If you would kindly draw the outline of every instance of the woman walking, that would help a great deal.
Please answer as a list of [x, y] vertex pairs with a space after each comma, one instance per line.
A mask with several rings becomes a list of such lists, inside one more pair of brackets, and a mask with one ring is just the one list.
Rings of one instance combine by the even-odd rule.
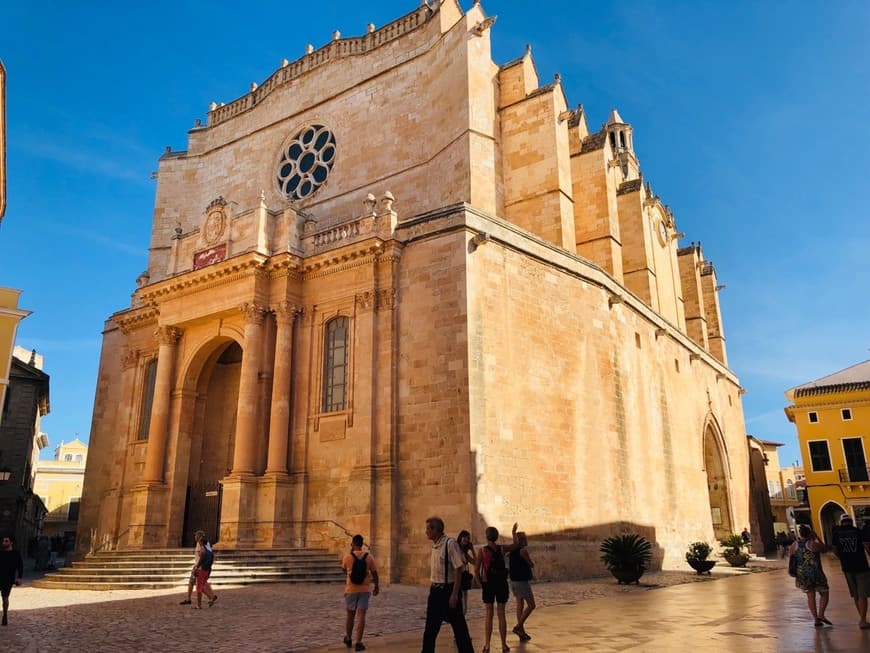
[[[798, 529], [798, 539], [791, 547], [791, 554], [796, 556], [797, 564], [795, 582], [796, 586], [806, 594], [808, 608], [814, 620], [815, 628], [833, 625], [825, 616], [825, 612], [829, 599], [829, 588], [827, 579], [822, 568], [820, 555], [825, 549], [824, 543], [820, 541], [807, 524], [801, 524]], [[816, 601], [816, 592], [820, 595], [817, 608]]]
[[504, 557], [513, 547], [508, 548], [498, 544], [499, 532], [495, 527], [488, 527], [485, 532], [487, 544], [478, 551], [476, 563], [476, 571], [482, 587], [482, 596], [485, 607], [485, 644], [481, 653], [489, 653], [493, 626], [494, 603], [497, 604], [497, 610], [502, 653], [509, 653], [510, 649], [507, 644], [506, 639], [507, 628], [505, 610], [505, 606], [509, 599], [508, 575]]
[[521, 641], [528, 641], [532, 638], [526, 633], [524, 625], [530, 614], [535, 609], [536, 605], [530, 582], [533, 576], [532, 571], [534, 564], [527, 550], [528, 543], [525, 532], [516, 532], [515, 537], [515, 543], [519, 548], [511, 551], [509, 555], [510, 579], [511, 590], [516, 600], [517, 625], [512, 629]]
[[475, 569], [476, 557], [474, 546], [471, 539], [471, 535], [468, 530], [463, 530], [458, 534], [457, 541], [465, 563], [462, 576], [461, 583], [463, 614], [467, 614], [468, 598], [468, 591], [471, 587], [471, 583], [473, 579], [473, 570]]

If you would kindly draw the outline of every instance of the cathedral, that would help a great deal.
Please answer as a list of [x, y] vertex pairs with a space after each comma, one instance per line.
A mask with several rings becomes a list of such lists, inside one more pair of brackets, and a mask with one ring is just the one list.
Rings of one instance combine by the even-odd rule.
[[641, 173], [631, 127], [614, 109], [600, 129], [592, 132], [582, 105], [570, 108], [560, 80], [540, 81], [530, 49], [509, 63], [494, 63], [490, 48], [498, 26], [476, 0], [466, 11], [457, 0], [429, 0], [388, 24], [332, 41], [279, 68], [232, 103], [211, 105], [206, 121], [191, 128], [186, 151], [166, 151], [160, 159], [149, 258], [128, 307], [110, 316], [105, 325], [79, 526], [79, 552], [189, 546], [192, 531], [204, 527], [224, 549], [261, 549], [299, 546], [344, 549], [355, 532], [369, 541], [386, 579], [414, 583], [429, 574], [424, 522], [431, 514], [443, 517], [451, 535], [467, 528], [479, 542], [487, 524], [508, 532], [515, 521], [529, 534], [541, 578], [601, 573], [597, 546], [606, 535], [635, 531], [653, 541], [657, 566], [679, 562], [689, 543], [740, 531], [749, 521], [749, 464], [739, 382], [727, 363], [715, 270], [696, 243], [682, 248], [675, 218]]

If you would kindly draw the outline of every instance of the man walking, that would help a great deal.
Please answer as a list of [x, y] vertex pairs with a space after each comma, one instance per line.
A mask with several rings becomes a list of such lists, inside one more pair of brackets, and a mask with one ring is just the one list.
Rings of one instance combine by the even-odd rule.
[[870, 567], [868, 563], [867, 554], [870, 549], [870, 542], [862, 536], [862, 532], [854, 526], [851, 515], [843, 514], [840, 519], [840, 527], [834, 529], [832, 536], [832, 546], [835, 553], [840, 560], [841, 566], [843, 572], [860, 618], [859, 628], [866, 630], [870, 628], [870, 624], [867, 620], [868, 600], [870, 596]]
[[204, 536], [205, 535], [204, 531], [199, 530], [194, 533], [195, 545], [195, 555], [188, 582], [187, 593], [186, 599], [179, 602], [180, 605], [192, 605], [192, 596], [193, 590], [196, 584], [196, 570], [197, 562], [200, 558], [203, 552], [203, 545], [201, 541], [200, 535]]
[[[353, 535], [351, 552], [343, 557], [342, 566], [347, 575], [345, 594], [345, 601], [347, 613], [346, 618], [344, 644], [349, 648], [354, 646], [356, 651], [362, 651], [366, 649], [363, 639], [367, 612], [371, 596], [377, 596], [379, 592], [379, 579], [375, 562], [370, 553], [363, 551], [364, 540], [362, 534]], [[353, 628], [355, 620], [357, 625], [355, 646], [352, 638]]]
[[21, 584], [21, 579], [23, 576], [23, 561], [19, 552], [13, 549], [11, 536], [4, 534], [0, 540], [0, 596], [2, 596], [2, 626], [8, 626], [8, 616], [9, 598], [12, 586]]
[[460, 578], [465, 565], [464, 557], [457, 542], [444, 534], [444, 521], [438, 517], [431, 517], [426, 520], [426, 537], [433, 542], [430, 558], [430, 575], [431, 585], [427, 603], [426, 621], [421, 653], [435, 653], [435, 644], [443, 621], [451, 624], [459, 653], [475, 653], [463, 612], [460, 595]]

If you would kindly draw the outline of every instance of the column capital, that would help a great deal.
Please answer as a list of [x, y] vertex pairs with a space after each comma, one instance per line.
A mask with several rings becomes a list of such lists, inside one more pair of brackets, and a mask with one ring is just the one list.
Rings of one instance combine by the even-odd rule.
[[138, 350], [125, 347], [122, 356], [122, 369], [126, 370], [136, 366], [138, 362], [140, 354]]
[[159, 345], [173, 345], [177, 344], [181, 337], [183, 332], [181, 328], [165, 325], [158, 327], [155, 333], [158, 339]]
[[292, 324], [296, 318], [303, 314], [304, 310], [301, 306], [296, 305], [289, 301], [281, 301], [271, 308], [272, 312], [275, 314], [276, 320], [280, 323]]
[[238, 309], [245, 315], [245, 324], [262, 325], [268, 309], [263, 305], [256, 303], [244, 303]]

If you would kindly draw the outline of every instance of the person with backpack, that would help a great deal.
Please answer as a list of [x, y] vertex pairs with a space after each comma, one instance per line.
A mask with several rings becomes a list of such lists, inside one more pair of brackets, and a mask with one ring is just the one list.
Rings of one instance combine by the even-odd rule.
[[[374, 559], [369, 552], [363, 551], [364, 539], [362, 535], [358, 534], [353, 536], [351, 543], [351, 551], [342, 558], [342, 568], [347, 574], [345, 593], [346, 618], [344, 644], [349, 648], [354, 647], [355, 651], [362, 651], [366, 649], [363, 639], [366, 620], [366, 613], [369, 607], [370, 597], [379, 595], [379, 581], [377, 568]], [[356, 633], [355, 644], [352, 639], [353, 628], [356, 621]]]
[[[497, 603], [497, 610], [502, 653], [508, 653], [510, 649], [506, 642], [507, 630], [505, 607], [509, 599], [508, 571], [505, 559], [508, 554], [519, 547], [515, 544], [510, 546], [504, 546], [497, 543], [499, 532], [495, 527], [490, 526], [484, 531], [488, 543], [477, 552], [476, 571], [482, 587], [482, 598], [485, 605], [485, 644], [481, 653], [489, 653], [493, 626], [494, 603]], [[513, 530], [515, 542], [517, 525], [514, 524]]]
[[212, 607], [218, 599], [217, 595], [213, 591], [208, 581], [214, 564], [214, 553], [204, 531], [200, 530], [195, 535], [199, 551], [194, 567], [194, 575], [196, 579], [196, 585], [197, 601], [194, 609], [201, 609], [201, 603], [203, 592], [208, 598], [208, 607]]

